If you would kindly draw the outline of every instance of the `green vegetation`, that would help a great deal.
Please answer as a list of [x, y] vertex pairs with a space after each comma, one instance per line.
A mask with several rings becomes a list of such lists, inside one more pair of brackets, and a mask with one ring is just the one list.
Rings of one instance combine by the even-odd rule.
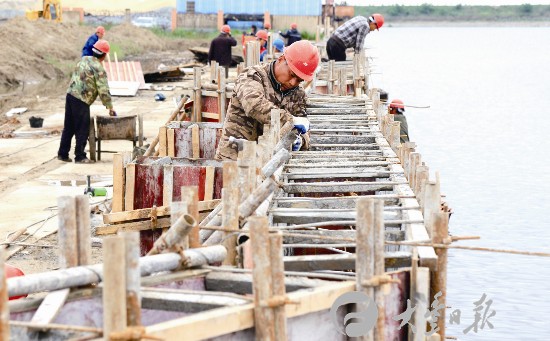
[[[161, 28], [151, 28], [150, 30], [159, 37], [173, 39], [205, 39], [210, 40], [214, 38], [219, 35], [219, 32], [214, 30], [198, 30], [179, 28], [173, 31], [169, 30], [165, 30]], [[231, 32], [233, 37], [239, 37], [242, 35], [242, 31], [238, 30], [232, 30]]]
[[550, 5], [532, 5], [527, 3], [515, 6], [471, 6], [459, 4], [452, 6], [435, 6], [429, 3], [424, 3], [419, 6], [405, 6], [401, 5], [381, 6], [355, 6], [355, 15], [360, 15], [367, 16], [373, 13], [381, 13], [390, 21], [418, 21], [422, 20], [437, 21], [550, 21]]

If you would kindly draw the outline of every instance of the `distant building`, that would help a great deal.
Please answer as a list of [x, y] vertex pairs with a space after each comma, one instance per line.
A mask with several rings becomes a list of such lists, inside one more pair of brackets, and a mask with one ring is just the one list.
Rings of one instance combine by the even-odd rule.
[[[184, 0], [177, 0], [176, 4], [178, 19], [178, 27], [199, 28], [216, 28], [221, 25], [217, 16], [219, 11], [223, 12], [223, 24], [228, 24], [234, 28], [247, 29], [253, 24], [262, 24], [266, 22], [270, 22], [274, 30], [287, 30], [292, 22], [297, 22], [299, 31], [315, 32], [322, 12], [322, 0], [253, 0], [198, 0], [194, 1]], [[264, 17], [269, 14], [269, 18]]]

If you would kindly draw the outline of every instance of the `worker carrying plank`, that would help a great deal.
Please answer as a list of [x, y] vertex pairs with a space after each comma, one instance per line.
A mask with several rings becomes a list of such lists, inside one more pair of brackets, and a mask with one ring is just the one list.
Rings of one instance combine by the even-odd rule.
[[367, 18], [360, 16], [356, 16], [339, 27], [336, 30], [327, 42], [326, 49], [329, 60], [342, 61], [346, 61], [346, 48], [353, 48], [356, 54], [360, 53], [360, 52], [363, 47], [365, 37], [370, 31], [377, 30], [383, 26], [384, 22], [384, 17], [380, 14], [373, 14]]
[[284, 53], [276, 60], [268, 64], [251, 66], [243, 70], [236, 82], [223, 127], [223, 134], [216, 152], [216, 158], [220, 160], [236, 160], [238, 154], [237, 145], [229, 143], [229, 138], [257, 141], [259, 136], [263, 135], [263, 126], [270, 123], [270, 114], [272, 109], [282, 109], [281, 118], [281, 126], [288, 122], [292, 122], [300, 133], [293, 145], [293, 150], [307, 150], [309, 146], [309, 124], [306, 113], [306, 95], [304, 90], [299, 86], [302, 81], [308, 81], [312, 80], [320, 58], [317, 48], [306, 40], [297, 42], [285, 49]]
[[101, 63], [109, 52], [110, 48], [109, 43], [104, 40], [98, 40], [93, 47], [93, 56], [85, 56], [78, 63], [72, 75], [66, 96], [64, 126], [61, 137], [60, 145], [57, 159], [66, 162], [72, 161], [69, 157], [69, 153], [72, 137], [75, 136], [76, 143], [74, 152], [75, 158], [75, 163], [93, 163], [86, 156], [85, 149], [89, 133], [90, 121], [90, 106], [96, 99], [99, 96], [103, 104], [109, 111], [109, 115], [116, 116], [113, 106], [109, 90], [107, 75], [104, 68]]

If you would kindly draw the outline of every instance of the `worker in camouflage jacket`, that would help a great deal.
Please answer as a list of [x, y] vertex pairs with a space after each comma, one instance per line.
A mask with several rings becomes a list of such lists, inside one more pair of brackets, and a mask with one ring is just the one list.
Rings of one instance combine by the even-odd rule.
[[93, 51], [93, 56], [85, 56], [78, 63], [75, 70], [72, 75], [68, 90], [66, 96], [64, 126], [58, 152], [58, 159], [65, 162], [71, 162], [69, 155], [72, 138], [74, 135], [76, 140], [74, 153], [75, 157], [75, 163], [89, 163], [93, 162], [86, 157], [85, 149], [88, 138], [90, 126], [90, 106], [96, 99], [99, 96], [103, 104], [108, 109], [111, 116], [116, 116], [112, 103], [108, 85], [107, 75], [101, 63], [105, 58], [110, 49], [108, 41], [100, 40], [94, 44]]
[[284, 54], [274, 61], [268, 64], [252, 66], [246, 69], [238, 76], [223, 127], [223, 133], [216, 154], [216, 158], [222, 160], [236, 160], [238, 153], [238, 145], [229, 141], [231, 137], [235, 139], [243, 139], [256, 142], [263, 133], [263, 126], [270, 123], [271, 109], [283, 109], [281, 116], [281, 126], [288, 122], [293, 122], [294, 126], [299, 133], [292, 146], [292, 150], [304, 150], [309, 148], [309, 137], [307, 133], [309, 126], [306, 113], [306, 95], [303, 89], [299, 86], [302, 81], [308, 81], [312, 79], [319, 62], [319, 56], [317, 48], [308, 41], [300, 41], [287, 48]]

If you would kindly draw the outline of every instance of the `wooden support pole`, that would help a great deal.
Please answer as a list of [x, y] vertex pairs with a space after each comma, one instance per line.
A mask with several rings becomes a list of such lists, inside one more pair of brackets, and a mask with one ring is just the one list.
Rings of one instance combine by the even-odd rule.
[[103, 292], [103, 316], [104, 340], [110, 340], [110, 333], [124, 331], [127, 327], [126, 287], [126, 273], [125, 240], [122, 236], [114, 236], [103, 239], [105, 261], [104, 265]]
[[90, 207], [88, 195], [79, 195], [75, 197], [76, 211], [76, 221], [78, 257], [77, 265], [88, 265], [92, 263], [92, 252], [90, 214]]
[[339, 70], [339, 95], [342, 96], [347, 96], [347, 69], [344, 67]]
[[[445, 248], [436, 248], [435, 250], [438, 257], [437, 260], [437, 270], [432, 272], [431, 285], [431, 298], [434, 297], [437, 293], [441, 292], [441, 296], [438, 297], [439, 302], [442, 306], [442, 310], [439, 310], [440, 316], [437, 321], [438, 332], [442, 340], [445, 340], [445, 317], [447, 289], [447, 256], [448, 250]], [[434, 244], [448, 244], [448, 213], [441, 210], [433, 214], [434, 227], [432, 240]]]
[[201, 81], [202, 71], [201, 67], [194, 67], [194, 76], [193, 91], [194, 89], [193, 96], [193, 114], [192, 121], [197, 122], [202, 122], [202, 96]]
[[255, 180], [256, 168], [256, 141], [245, 141], [243, 144], [243, 150], [239, 152], [239, 157], [237, 161], [239, 176], [239, 188], [240, 186], [239, 202], [241, 202], [251, 194], [254, 189], [255, 185], [254, 178]]
[[196, 159], [200, 158], [200, 129], [198, 125], [197, 124], [193, 124], [187, 129], [191, 129], [192, 149], [192, 158]]
[[271, 298], [272, 290], [272, 279], [270, 259], [270, 248], [267, 216], [255, 216], [249, 218], [250, 230], [250, 239], [253, 252], [253, 275], [254, 311], [254, 321], [257, 340], [276, 340], [275, 335], [275, 324], [273, 311], [268, 307], [267, 302]]
[[[357, 223], [356, 227], [357, 241], [356, 256], [357, 254], [356, 265], [356, 290], [364, 293], [369, 297], [374, 299], [374, 291], [373, 287], [364, 287], [362, 283], [372, 279], [374, 275], [374, 251], [375, 247], [374, 238], [374, 199], [366, 198], [358, 199], [357, 206]], [[374, 333], [371, 329], [367, 334], [360, 339], [366, 341], [374, 341], [373, 337]], [[357, 307], [357, 311], [367, 311], [367, 303], [360, 303]]]
[[401, 144], [400, 141], [400, 126], [401, 122], [396, 121], [392, 123], [391, 130], [391, 147], [394, 151], [394, 152], [398, 153], [398, 150]]
[[213, 166], [206, 166], [205, 169], [206, 169], [205, 174], [204, 196], [204, 200], [209, 201], [213, 199], [214, 193], [214, 183], [215, 167]]
[[[286, 294], [284, 266], [282, 244], [283, 246], [283, 236], [281, 231], [269, 236], [269, 244], [272, 291], [272, 297], [284, 298]], [[283, 305], [278, 305], [273, 308], [275, 340], [280, 340], [282, 341], [287, 340], [287, 328], [285, 306]]]
[[439, 212], [440, 208], [441, 200], [441, 196], [439, 191], [439, 187], [436, 182], [431, 181], [427, 181], [425, 186], [424, 199], [422, 200], [424, 204], [423, 210], [424, 224], [429, 236], [433, 238], [434, 234], [434, 222], [433, 218], [435, 213]]
[[149, 256], [171, 251], [172, 252], [178, 251], [177, 246], [182, 244], [183, 240], [191, 231], [194, 226], [196, 226], [196, 221], [192, 216], [188, 214], [184, 214], [178, 218], [176, 222], [160, 237], [156, 240], [151, 250], [146, 254]]
[[164, 164], [163, 166], [162, 164], [163, 170], [163, 194], [162, 205], [165, 206], [170, 206], [172, 202], [173, 198], [173, 172], [174, 166], [170, 164]]
[[217, 79], [218, 65], [218, 63], [214, 60], [213, 59], [210, 63], [210, 79], [212, 83], [215, 83]]
[[[271, 128], [272, 140], [273, 144], [272, 145], [273, 147], [278, 143], [280, 136], [281, 125], [280, 120], [282, 110], [280, 109], [272, 109], [271, 112], [271, 123], [270, 121]], [[268, 156], [271, 157], [271, 155]], [[263, 162], [262, 165], [264, 164]]]
[[227, 100], [226, 87], [226, 77], [225, 68], [219, 68], [217, 78], [218, 76], [218, 104], [219, 122], [223, 123], [225, 120]]
[[10, 340], [10, 328], [9, 323], [10, 317], [9, 306], [8, 289], [6, 279], [7, 281], [7, 275], [5, 269], [6, 250], [4, 248], [0, 248], [0, 340], [4, 340], [6, 341]]
[[[373, 233], [374, 241], [374, 276], [379, 277], [385, 275], [385, 243], [384, 210], [384, 201], [379, 199], [374, 199]], [[377, 305], [378, 311], [378, 318], [374, 330], [374, 340], [385, 340], [385, 321], [386, 317], [385, 312], [385, 289], [390, 284], [382, 284], [384, 285], [374, 287], [374, 299]]]
[[125, 249], [126, 281], [126, 292], [127, 324], [129, 326], [141, 326], [141, 299], [140, 295], [141, 281], [141, 276], [139, 267], [140, 249], [140, 239], [139, 232], [135, 231], [123, 233]]
[[125, 210], [134, 210], [134, 202], [135, 180], [135, 171], [136, 163], [129, 163], [126, 167], [126, 176], [125, 195], [124, 200], [125, 198], [125, 207], [124, 205]]
[[[188, 214], [194, 218], [198, 223], [199, 219], [199, 207], [198, 186], [181, 186], [181, 200], [187, 204]], [[201, 246], [199, 234], [199, 229], [198, 225], [194, 225], [189, 233], [188, 240], [188, 244], [190, 248], [197, 248]]]
[[329, 94], [333, 94], [334, 90], [334, 78], [335, 66], [335, 62], [334, 60], [330, 60], [328, 64], [327, 79], [327, 93]]
[[171, 157], [175, 157], [175, 133], [175, 129], [169, 128], [167, 128], [166, 133], [166, 139], [167, 151], [166, 155]]
[[222, 213], [222, 226], [235, 232], [224, 232], [223, 243], [222, 245], [227, 249], [227, 256], [222, 265], [231, 265], [235, 266], [237, 263], [237, 231], [239, 231], [238, 197], [239, 193], [238, 187], [222, 188], [222, 202], [223, 206]]
[[422, 209], [423, 207], [424, 192], [426, 183], [429, 179], [429, 167], [425, 166], [421, 166], [417, 168], [415, 184], [415, 188], [413, 188], [413, 192], [414, 192], [420, 205]]
[[412, 152], [414, 153], [410, 153], [409, 170], [409, 175], [408, 180], [411, 188], [415, 188], [415, 183], [416, 173], [417, 167], [421, 165], [421, 154], [417, 152]]
[[167, 127], [165, 126], [161, 126], [163, 127], [159, 127], [159, 141], [158, 156], [162, 157], [167, 156], [167, 142], [168, 144], [167, 137]]
[[58, 236], [58, 241], [60, 253], [59, 256], [59, 265], [61, 268], [65, 268], [78, 266], [78, 240], [77, 233], [76, 210], [76, 202], [74, 197], [68, 196], [62, 196], [58, 198], [58, 217], [59, 221]]

